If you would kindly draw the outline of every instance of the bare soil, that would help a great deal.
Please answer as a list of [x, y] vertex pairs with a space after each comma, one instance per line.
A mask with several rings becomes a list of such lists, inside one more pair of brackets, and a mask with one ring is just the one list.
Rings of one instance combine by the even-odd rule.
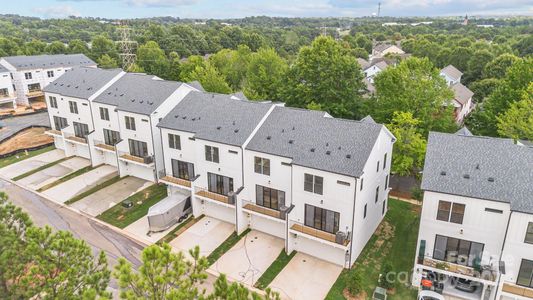
[[44, 134], [45, 130], [44, 128], [31, 128], [23, 131], [19, 133], [14, 137], [0, 144], [0, 154], [9, 153], [16, 150], [34, 147], [46, 144], [53, 142], [53, 137]]

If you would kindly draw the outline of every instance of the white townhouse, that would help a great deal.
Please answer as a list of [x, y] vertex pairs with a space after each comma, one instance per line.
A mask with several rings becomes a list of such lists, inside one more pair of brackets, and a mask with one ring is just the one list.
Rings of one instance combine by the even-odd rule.
[[89, 139], [93, 166], [103, 163], [118, 167], [120, 176], [130, 175], [154, 182], [157, 182], [157, 172], [164, 169], [162, 143], [160, 131], [156, 126], [188, 93], [196, 89], [184, 83], [162, 80], [152, 75], [133, 73], [126, 73], [108, 87], [92, 101], [92, 118], [94, 122], [94, 132]]
[[0, 110], [6, 109], [10, 110], [16, 108], [16, 96], [14, 92], [14, 86], [12, 83], [11, 76], [9, 70], [4, 67], [0, 64]]
[[16, 98], [17, 105], [30, 106], [31, 101], [42, 101], [43, 90], [47, 85], [72, 68], [84, 66], [96, 68], [97, 64], [83, 54], [59, 54], [55, 55], [17, 56], [4, 57], [0, 58], [0, 65], [9, 70]]
[[461, 124], [463, 123], [465, 117], [469, 115], [472, 111], [475, 106], [472, 100], [474, 93], [460, 82], [462, 75], [464, 74], [452, 65], [448, 65], [440, 71], [440, 75], [446, 80], [446, 82], [454, 94], [454, 99], [453, 97], [452, 103], [454, 107], [454, 116], [456, 123]]
[[533, 222], [533, 149], [515, 144], [512, 140], [474, 136], [466, 129], [454, 134], [430, 132], [421, 187], [424, 191], [424, 195], [413, 278], [414, 286], [434, 289], [455, 299], [533, 299]]
[[110, 70], [106, 70], [94, 68], [82, 67], [71, 70], [68, 74], [59, 78], [44, 88], [44, 92], [47, 104], [52, 129], [45, 132], [54, 138], [55, 147], [64, 150], [66, 156], [78, 156], [91, 159], [91, 152], [89, 146], [89, 137], [94, 131], [95, 127], [95, 123], [92, 116], [92, 101], [116, 80], [125, 74], [120, 69]]

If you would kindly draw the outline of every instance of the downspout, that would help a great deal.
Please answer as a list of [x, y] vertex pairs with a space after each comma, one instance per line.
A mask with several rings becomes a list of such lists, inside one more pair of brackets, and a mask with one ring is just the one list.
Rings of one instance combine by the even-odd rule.
[[[163, 135], [162, 128], [159, 128], [160, 134], [161, 144], [162, 148], [161, 148], [163, 163], [163, 170], [165, 174], [164, 175], [166, 176], [165, 159], [163, 148]], [[181, 141], [180, 142], [180, 149], [181, 147]], [[160, 175], [158, 174], [157, 174], [158, 176]], [[159, 178], [156, 179], [159, 180]], [[179, 138], [181, 139], [181, 137]]]
[[355, 206], [356, 202], [357, 188], [358, 188], [357, 184], [359, 177], [355, 177], [354, 196], [353, 204], [352, 219], [352, 224], [350, 240], [349, 259], [349, 264], [348, 269], [351, 268], [352, 250], [353, 248], [354, 238], [355, 216]]

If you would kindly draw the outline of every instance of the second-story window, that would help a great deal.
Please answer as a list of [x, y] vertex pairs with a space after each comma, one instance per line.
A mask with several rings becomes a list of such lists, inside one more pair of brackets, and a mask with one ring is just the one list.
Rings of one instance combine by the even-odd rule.
[[263, 174], [266, 175], [270, 175], [270, 160], [265, 158], [258, 157], [254, 157], [254, 167], [255, 173]]
[[313, 175], [309, 174], [304, 174], [304, 190], [313, 193], [322, 195], [323, 193], [323, 177]]
[[78, 114], [78, 110], [77, 103], [73, 101], [69, 101], [69, 106], [70, 112], [74, 114]]
[[375, 196], [375, 203], [377, 203], [379, 198], [379, 193], [380, 189], [379, 186], [377, 186]]
[[361, 178], [360, 189], [361, 192], [363, 190], [364, 178]]
[[135, 119], [133, 117], [125, 116], [125, 120], [126, 128], [127, 129], [135, 131], [136, 130]]
[[32, 73], [30, 72], [26, 72], [25, 74], [24, 72], [25, 78], [25, 79], [30, 80], [28, 79], [32, 79]]
[[99, 109], [101, 119], [104, 120], [108, 121], [110, 120], [109, 117], [109, 112], [107, 108], [101, 107]]
[[525, 241], [526, 243], [533, 244], [533, 222], [529, 222], [527, 227]]
[[533, 288], [533, 261], [524, 259], [522, 259], [517, 279], [517, 285]]
[[53, 108], [58, 108], [57, 102], [57, 98], [53, 96], [49, 96], [50, 107]]
[[212, 162], [219, 163], [219, 150], [217, 147], [209, 146], [206, 145], [205, 148], [205, 159]]
[[383, 169], [385, 169], [387, 165], [387, 152], [386, 154], [385, 152], [384, 157]]
[[169, 147], [173, 149], [176, 149], [181, 150], [181, 146], [180, 137], [179, 135], [172, 134], [168, 134], [168, 139]]
[[439, 201], [437, 216], [437, 220], [455, 223], [458, 224], [462, 224], [464, 216], [465, 210], [465, 204], [453, 203], [446, 201]]
[[53, 78], [54, 76], [54, 72], [52, 69], [51, 71], [47, 71], [47, 74], [48, 78]]
[[378, 159], [377, 164], [376, 172], [379, 172], [380, 166], [380, 162]]

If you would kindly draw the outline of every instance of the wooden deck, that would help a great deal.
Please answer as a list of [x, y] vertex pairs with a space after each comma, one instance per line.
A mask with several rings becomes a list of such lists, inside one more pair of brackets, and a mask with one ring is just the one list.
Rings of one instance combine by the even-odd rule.
[[53, 135], [62, 136], [62, 135], [61, 131], [55, 130], [53, 129], [49, 129], [51, 130], [46, 130], [45, 133], [51, 135]]
[[514, 284], [504, 283], [503, 286], [503, 290], [504, 292], [516, 295], [533, 299], [533, 290], [532, 288], [528, 288], [515, 285]]
[[135, 156], [128, 154], [122, 154], [120, 157], [123, 159], [138, 163], [148, 165], [150, 165], [150, 163], [145, 163], [144, 158]]
[[[440, 263], [445, 263], [448, 267], [444, 270], [446, 271], [463, 275], [474, 277], [479, 277], [479, 272], [477, 272], [471, 267], [461, 265], [448, 262], [441, 261], [426, 257], [425, 257], [423, 261], [423, 265], [434, 268], [437, 268], [437, 264]], [[497, 276], [491, 275], [491, 278], [482, 278], [482, 279], [491, 281], [495, 281]]]
[[164, 181], [174, 184], [189, 188], [191, 187], [191, 181], [186, 180], [167, 175], [167, 176], [162, 177], [161, 180]]
[[245, 209], [259, 213], [265, 215], [276, 218], [281, 219], [281, 215], [280, 211], [275, 210], [264, 207], [250, 203], [248, 203], [243, 206], [244, 210]]
[[111, 151], [115, 151], [115, 146], [113, 146], [105, 144], [100, 143], [96, 145], [95, 146], [95, 147], [106, 150]]
[[74, 136], [69, 136], [71, 137], [67, 137], [66, 139], [74, 142], [80, 143], [87, 144], [87, 143], [86, 139]]
[[44, 92], [42, 90], [39, 90], [35, 91], [29, 91], [26, 95], [28, 98], [39, 97], [44, 95]]
[[221, 202], [226, 204], [230, 204], [228, 196], [226, 196], [208, 191], [203, 189], [198, 189], [198, 190], [196, 193], [197, 196], [199, 196]]
[[[335, 235], [327, 232], [310, 227], [300, 224], [294, 224], [291, 226], [291, 230], [297, 231], [324, 240], [337, 244], [335, 240]], [[350, 242], [348, 240], [344, 241], [343, 246], [347, 246]]]

